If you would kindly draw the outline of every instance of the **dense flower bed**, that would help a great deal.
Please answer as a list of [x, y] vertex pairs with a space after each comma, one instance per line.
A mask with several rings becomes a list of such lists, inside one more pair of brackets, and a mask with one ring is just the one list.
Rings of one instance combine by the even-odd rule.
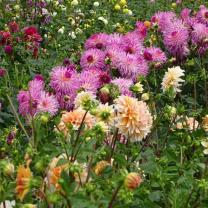
[[[71, 31], [68, 35], [71, 40], [78, 42], [66, 53], [61, 54], [65, 41], [60, 38], [65, 32], [66, 26], [58, 27], [58, 38], [50, 38], [51, 33], [43, 32], [43, 28], [48, 29], [51, 21], [56, 26], [60, 17], [52, 13], [57, 11], [66, 16], [65, 11], [73, 11], [77, 14], [69, 19], [75, 26], [83, 27], [83, 31], [88, 32], [82, 12], [73, 10], [80, 3], [74, 0], [66, 3], [49, 1], [38, 1], [32, 14], [26, 13], [34, 24], [42, 16], [41, 25], [32, 24], [28, 26], [18, 24], [16, 20], [7, 22], [6, 29], [0, 31], [0, 41], [2, 65], [0, 69], [0, 81], [3, 85], [0, 89], [2, 95], [0, 120], [2, 124], [0, 162], [0, 201], [5, 208], [7, 199], [17, 207], [124, 207], [206, 207], [208, 203], [207, 199], [208, 175], [208, 140], [207, 136], [208, 128], [207, 56], [208, 46], [208, 8], [204, 5], [193, 11], [188, 8], [183, 8], [181, 1], [171, 4], [172, 11], [157, 11], [149, 18], [137, 21], [134, 27], [117, 25], [114, 32], [108, 29], [96, 32], [92, 30], [88, 38], [82, 43], [84, 37], [77, 38], [78, 32]], [[113, 11], [120, 11], [133, 21], [134, 13], [129, 7], [132, 2], [120, 1], [108, 1], [114, 7]], [[53, 51], [61, 53], [56, 62], [52, 61]], [[108, 26], [108, 20], [100, 15], [97, 20]], [[104, 11], [96, 11], [100, 7], [100, 2], [94, 2], [92, 5], [97, 13]], [[33, 1], [28, 1], [31, 7], [35, 7]], [[15, 9], [12, 4], [6, 9]], [[180, 6], [180, 14], [175, 10]]]

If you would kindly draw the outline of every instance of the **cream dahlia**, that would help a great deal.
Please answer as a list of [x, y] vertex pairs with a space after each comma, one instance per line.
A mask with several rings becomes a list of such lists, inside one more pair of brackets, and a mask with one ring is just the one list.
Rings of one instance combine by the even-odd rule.
[[165, 91], [171, 88], [172, 87], [175, 92], [179, 92], [182, 91], [178, 88], [181, 86], [181, 82], [184, 82], [184, 80], [180, 78], [183, 76], [184, 76], [184, 70], [183, 70], [178, 66], [176, 67], [168, 68], [168, 71], [166, 72], [162, 82], [162, 87], [163, 91]]
[[149, 111], [148, 107], [145, 102], [141, 101], [139, 101], [136, 99], [131, 97], [125, 96], [121, 96], [115, 100], [115, 108], [117, 111], [117, 116], [115, 120], [115, 124], [118, 129], [119, 129], [120, 133], [128, 137], [132, 142], [139, 141], [140, 141], [145, 138], [150, 131], [151, 130], [153, 118]]

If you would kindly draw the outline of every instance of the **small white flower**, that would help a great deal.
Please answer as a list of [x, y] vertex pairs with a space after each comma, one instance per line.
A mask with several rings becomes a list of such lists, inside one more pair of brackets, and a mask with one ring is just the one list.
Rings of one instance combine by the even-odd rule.
[[71, 3], [72, 6], [77, 6], [79, 4], [78, 0], [73, 0]]
[[64, 27], [63, 27], [59, 29], [58, 32], [58, 33], [63, 34], [64, 32]]
[[57, 16], [57, 12], [53, 12], [52, 15], [53, 17]]
[[98, 17], [98, 20], [102, 21], [106, 26], [108, 24], [108, 20], [101, 16], [102, 17]]
[[93, 5], [94, 7], [98, 7], [99, 6], [99, 2], [94, 2]]
[[73, 39], [76, 39], [76, 36], [74, 31], [70, 32], [69, 33], [68, 35]]

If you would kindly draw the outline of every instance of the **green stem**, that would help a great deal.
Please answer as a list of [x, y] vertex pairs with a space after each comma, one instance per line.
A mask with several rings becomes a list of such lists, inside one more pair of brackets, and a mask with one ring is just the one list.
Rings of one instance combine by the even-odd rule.
[[6, 95], [11, 107], [13, 114], [14, 115], [17, 122], [19, 126], [22, 130], [26, 136], [29, 141], [30, 139], [30, 138], [26, 130], [20, 120], [15, 108], [11, 99], [9, 95], [8, 94]]
[[113, 193], [111, 201], [109, 203], [108, 208], [113, 208], [113, 205], [117, 196], [118, 193], [122, 185], [122, 183], [120, 183], [118, 187], [117, 187]]

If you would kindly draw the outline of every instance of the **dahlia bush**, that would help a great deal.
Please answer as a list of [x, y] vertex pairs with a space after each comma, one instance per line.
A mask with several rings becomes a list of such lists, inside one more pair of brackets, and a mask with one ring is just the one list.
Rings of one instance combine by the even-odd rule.
[[0, 207], [35, 208], [53, 208], [57, 207], [76, 208], [132, 208], [136, 207], [147, 208], [167, 207], [182, 208], [208, 208], [208, 88], [207, 82], [208, 55], [208, 6], [206, 1], [190, 1], [142, 0], [138, 2], [134, 0], [87, 1], [83, 0], [50, 0], [0, 1], [0, 66]]

